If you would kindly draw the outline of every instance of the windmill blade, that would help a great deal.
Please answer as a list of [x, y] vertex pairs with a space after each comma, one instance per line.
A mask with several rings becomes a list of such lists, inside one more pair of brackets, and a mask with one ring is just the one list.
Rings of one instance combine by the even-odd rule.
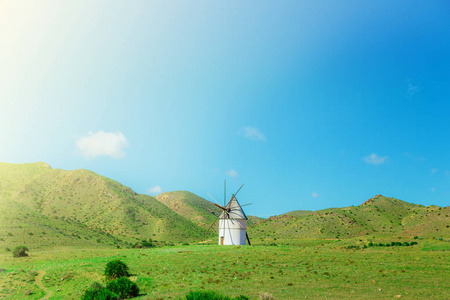
[[224, 206], [226, 206], [226, 180], [224, 180]]
[[235, 196], [236, 196], [243, 186], [244, 184], [241, 185], [241, 186], [234, 195]]
[[205, 212], [198, 214], [202, 216], [207, 215], [212, 215], [216, 216], [216, 215], [218, 212], [210, 210], [209, 208], [205, 208], [209, 211], [207, 212]]
[[212, 203], [212, 204], [221, 209], [225, 211], [228, 209], [218, 204]]
[[[216, 203], [220, 205], [218, 201], [207, 192], [207, 193]], [[213, 202], [213, 204], [214, 204], [214, 203]]]
[[206, 235], [216, 222], [219, 218], [218, 216], [206, 231], [205, 234]]
[[246, 204], [238, 206], [228, 207], [231, 209], [240, 207], [245, 206], [252, 205], [252, 203], [247, 203], [249, 204]]

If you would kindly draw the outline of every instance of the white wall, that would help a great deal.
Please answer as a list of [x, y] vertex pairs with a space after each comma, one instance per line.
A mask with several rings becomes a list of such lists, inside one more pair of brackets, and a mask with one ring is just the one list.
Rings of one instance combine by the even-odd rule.
[[246, 245], [246, 220], [226, 219], [219, 219], [219, 235], [218, 244], [221, 245], [221, 239], [223, 236], [224, 240], [223, 245]]

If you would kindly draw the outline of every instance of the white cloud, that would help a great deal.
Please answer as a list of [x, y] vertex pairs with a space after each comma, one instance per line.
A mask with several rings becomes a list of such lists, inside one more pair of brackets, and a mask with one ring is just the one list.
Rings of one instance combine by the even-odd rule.
[[239, 175], [236, 170], [232, 169], [227, 172], [226, 173], [227, 175], [233, 177], [237, 177]]
[[89, 158], [94, 158], [100, 156], [109, 156], [116, 159], [121, 158], [126, 155], [125, 154], [124, 148], [129, 145], [125, 136], [120, 132], [115, 133], [111, 132], [105, 132], [101, 130], [95, 133], [89, 132], [87, 136], [84, 136], [76, 140], [76, 145], [79, 150], [84, 157]]
[[376, 155], [378, 154], [373, 153], [372, 154], [368, 156], [363, 158], [364, 161], [369, 164], [375, 164], [375, 165], [379, 164], [383, 164], [388, 157], [388, 156], [383, 157]]
[[408, 90], [407, 88], [408, 93], [408, 97], [412, 97], [413, 96], [417, 93], [419, 92], [419, 87], [412, 84], [410, 80], [408, 80]]
[[147, 193], [151, 195], [157, 195], [161, 193], [162, 193], [162, 187], [158, 185], [157, 185], [153, 187], [152, 187], [149, 189], [148, 189]]
[[434, 174], [436, 174], [437, 173], [439, 169], [437, 168], [433, 168], [432, 170], [431, 168], [431, 173]]
[[434, 187], [433, 188], [432, 186], [431, 191], [433, 194], [436, 190], [436, 188]]
[[255, 141], [259, 141], [266, 142], [266, 138], [264, 134], [259, 129], [252, 127], [244, 127], [241, 131], [242, 135], [247, 139]]
[[313, 192], [311, 196], [315, 198], [319, 197], [321, 195], [317, 194], [319, 193]]

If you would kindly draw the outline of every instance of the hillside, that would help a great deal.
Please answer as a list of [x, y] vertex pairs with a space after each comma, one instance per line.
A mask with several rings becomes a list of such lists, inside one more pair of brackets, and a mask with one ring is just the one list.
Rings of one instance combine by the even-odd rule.
[[204, 229], [177, 214], [157, 200], [147, 195], [138, 194], [117, 182], [87, 170], [66, 171], [52, 168], [44, 163], [22, 164], [12, 164], [0, 163], [0, 242], [2, 247], [9, 247], [21, 243], [32, 243], [36, 246], [101, 244], [122, 246], [144, 239], [150, 239], [169, 242], [175, 242], [199, 240], [204, 236]]
[[207, 229], [215, 220], [220, 213], [220, 209], [207, 200], [187, 191], [175, 191], [173, 192], [168, 192], [155, 196], [156, 199], [184, 218], [185, 218], [198, 225]]
[[[11, 248], [19, 244], [31, 245], [35, 248], [61, 245], [119, 247], [128, 247], [142, 240], [155, 240], [162, 244], [203, 241], [205, 237], [205, 229], [209, 227], [216, 218], [220, 210], [210, 202], [192, 193], [186, 191], [166, 192], [155, 197], [139, 194], [115, 181], [87, 170], [66, 171], [52, 168], [45, 163], [19, 164], [0, 163], [0, 249]], [[316, 211], [294, 211], [266, 219], [250, 216], [247, 224], [250, 238], [257, 242], [269, 241], [274, 239], [291, 240], [320, 238], [325, 239], [348, 238], [363, 236], [397, 236], [450, 237], [450, 207], [425, 206], [413, 204], [393, 198], [378, 195], [357, 206], [338, 208], [332, 208]], [[218, 223], [209, 231], [207, 240], [214, 241]]]
[[333, 208], [316, 211], [294, 211], [281, 215], [271, 217], [250, 229], [249, 234], [253, 237], [261, 240], [284, 239], [327, 238], [346, 238], [369, 235], [374, 236], [412, 236], [437, 237], [450, 237], [450, 207], [425, 206], [413, 204], [393, 198], [378, 195], [357, 206], [338, 208]]

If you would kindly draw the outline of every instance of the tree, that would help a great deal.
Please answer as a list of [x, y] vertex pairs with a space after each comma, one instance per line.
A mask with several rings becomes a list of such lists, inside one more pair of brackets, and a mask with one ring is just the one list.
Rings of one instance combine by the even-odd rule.
[[28, 251], [30, 250], [26, 247], [22, 245], [18, 246], [16, 246], [13, 250], [13, 256], [16, 257], [26, 257], [29, 255], [25, 252]]

